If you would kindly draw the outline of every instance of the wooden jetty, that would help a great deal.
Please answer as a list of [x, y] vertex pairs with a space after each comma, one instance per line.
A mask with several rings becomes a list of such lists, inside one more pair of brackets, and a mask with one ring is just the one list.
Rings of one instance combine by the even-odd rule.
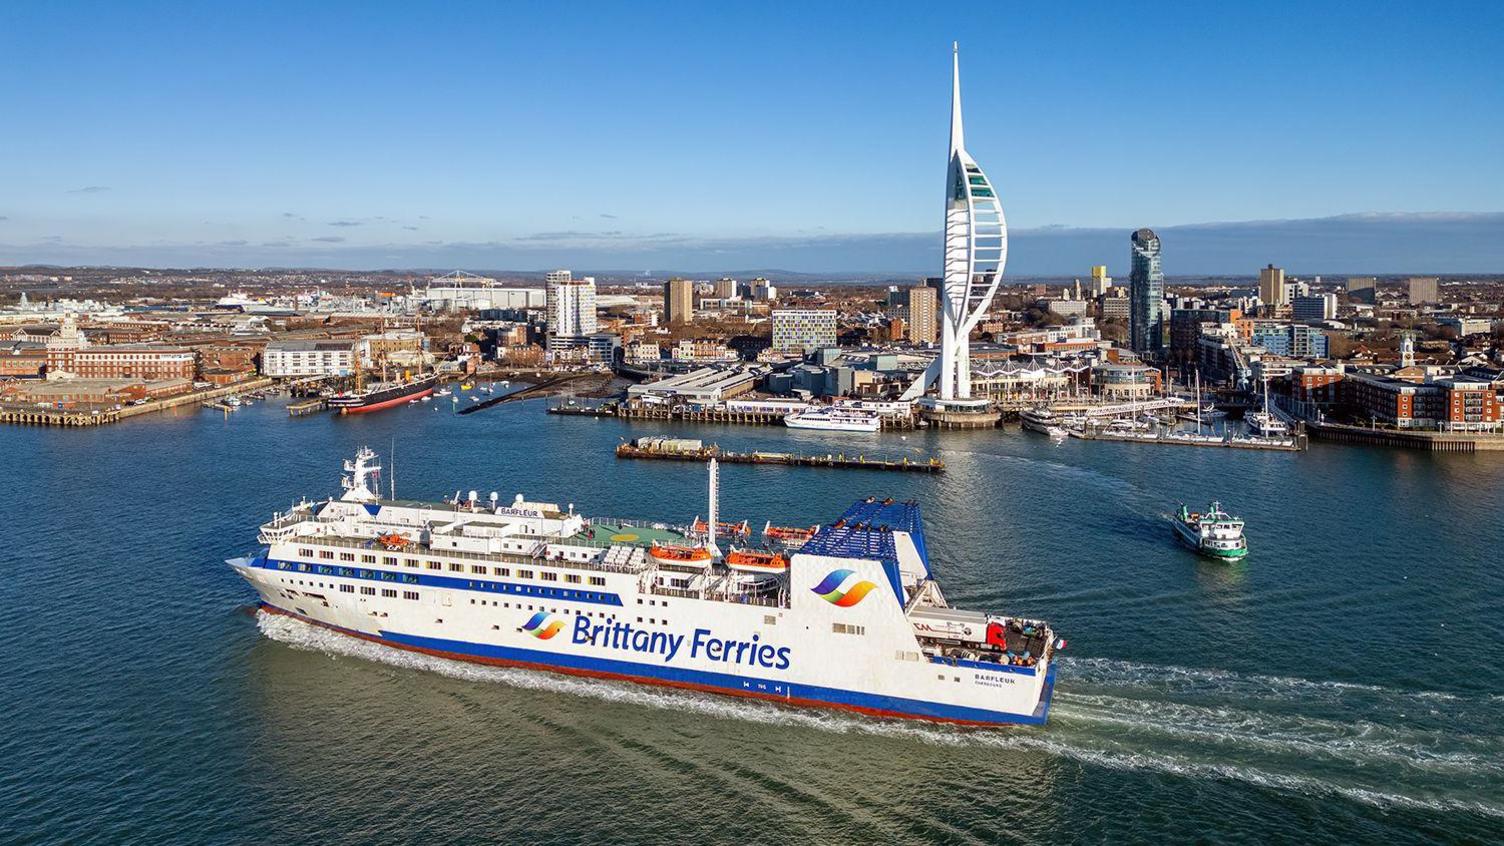
[[317, 397], [310, 399], [298, 402], [291, 403], [286, 407], [290, 416], [303, 416], [320, 412], [327, 408], [327, 401], [321, 397]]
[[664, 449], [638, 446], [630, 443], [620, 443], [616, 449], [616, 457], [622, 458], [706, 462], [713, 458], [724, 463], [877, 470], [907, 472], [938, 473], [944, 471], [944, 463], [933, 457], [923, 460], [913, 460], [906, 458], [885, 458], [836, 454], [814, 455], [774, 452], [736, 452], [724, 450], [715, 445], [694, 449]]

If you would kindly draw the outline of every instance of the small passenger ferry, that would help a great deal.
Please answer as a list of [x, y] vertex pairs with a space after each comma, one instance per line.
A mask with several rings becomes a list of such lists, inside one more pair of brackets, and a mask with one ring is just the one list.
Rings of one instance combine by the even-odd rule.
[[1244, 558], [1248, 552], [1247, 542], [1243, 535], [1244, 521], [1223, 511], [1219, 502], [1214, 501], [1205, 513], [1192, 512], [1183, 504], [1172, 523], [1178, 538], [1204, 556], [1224, 560], [1236, 560]]

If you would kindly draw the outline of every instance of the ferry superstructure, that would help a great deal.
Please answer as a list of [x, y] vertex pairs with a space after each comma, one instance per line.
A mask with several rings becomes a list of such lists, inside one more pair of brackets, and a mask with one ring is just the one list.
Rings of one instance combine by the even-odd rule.
[[1053, 689], [1055, 652], [1063, 645], [1045, 622], [952, 608], [931, 573], [918, 505], [873, 499], [858, 501], [833, 523], [822, 525], [796, 550], [765, 558], [734, 550], [723, 557], [717, 544], [714, 467], [710, 515], [701, 529], [623, 520], [593, 520], [552, 503], [457, 495], [449, 503], [380, 499], [375, 454], [363, 449], [346, 467], [341, 498], [300, 502], [260, 527], [258, 552], [227, 562], [258, 592], [263, 608], [393, 647], [455, 659], [657, 684], [870, 714], [982, 725], [1045, 723]]

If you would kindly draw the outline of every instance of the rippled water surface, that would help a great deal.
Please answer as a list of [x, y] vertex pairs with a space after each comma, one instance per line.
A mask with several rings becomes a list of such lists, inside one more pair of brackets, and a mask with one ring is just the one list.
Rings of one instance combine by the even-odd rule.
[[[229, 416], [197, 410], [87, 431], [0, 428], [6, 531], [0, 653], [7, 725], [0, 737], [0, 842], [638, 843], [735, 842], [1490, 842], [1504, 830], [1504, 493], [1504, 455], [1469, 457], [1317, 445], [1300, 455], [1071, 441], [1059, 447], [1026, 432], [854, 435], [745, 428], [643, 426], [547, 416], [532, 402], [456, 417], [434, 402], [355, 419], [288, 418], [279, 404], [263, 403]], [[1048, 617], [1069, 642], [1048, 727], [977, 731], [866, 718], [524, 671], [483, 668], [404, 653], [252, 611], [253, 594], [221, 561], [254, 547], [256, 525], [298, 497], [338, 493], [338, 463], [362, 443], [396, 455], [398, 495], [439, 499], [470, 488], [572, 503], [584, 513], [684, 521], [704, 511], [704, 474], [696, 464], [617, 461], [609, 452], [619, 438], [662, 431], [707, 438], [731, 447], [942, 455], [950, 471], [938, 476], [725, 466], [722, 514], [798, 525], [834, 518], [852, 499], [874, 493], [922, 501], [934, 569], [954, 604]], [[1239, 566], [1205, 562], [1174, 546], [1164, 517], [1183, 499], [1198, 506], [1214, 496], [1248, 520], [1252, 554]]]

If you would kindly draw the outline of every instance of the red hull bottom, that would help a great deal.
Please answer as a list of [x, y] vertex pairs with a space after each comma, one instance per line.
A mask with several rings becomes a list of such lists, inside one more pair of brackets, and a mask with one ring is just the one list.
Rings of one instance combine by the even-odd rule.
[[412, 400], [431, 395], [435, 389], [431, 387], [419, 392], [370, 405], [355, 407], [340, 408], [340, 414], [358, 414], [372, 412], [406, 403]]
[[397, 643], [375, 636], [326, 623], [262, 603], [261, 610], [299, 620], [342, 634], [385, 646], [444, 659], [491, 666], [545, 671], [569, 675], [681, 689], [743, 698], [764, 700], [795, 706], [852, 712], [868, 716], [903, 719], [945, 724], [997, 728], [1001, 724], [978, 721], [938, 718], [817, 700], [717, 687], [713, 686], [526, 662], [482, 657]]

